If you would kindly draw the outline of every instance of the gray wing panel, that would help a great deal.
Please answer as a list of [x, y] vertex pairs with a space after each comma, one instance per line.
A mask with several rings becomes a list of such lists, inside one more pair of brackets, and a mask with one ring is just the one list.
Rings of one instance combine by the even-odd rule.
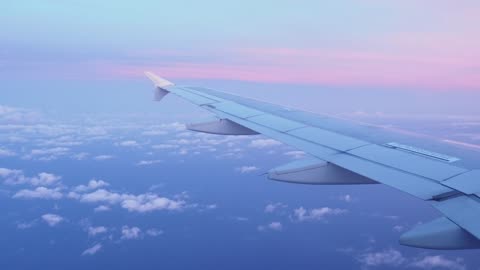
[[[428, 200], [440, 195], [453, 191], [453, 189], [435, 182], [435, 181], [442, 180], [465, 171], [445, 163], [433, 161], [424, 157], [416, 156], [391, 149], [385, 149], [351, 137], [314, 127], [301, 127], [305, 124], [272, 115], [261, 110], [263, 108], [253, 108], [218, 97], [206, 96], [191, 89], [187, 90], [173, 87], [166, 89], [199, 105], [199, 100], [206, 101], [214, 101], [200, 106], [222, 118], [226, 118], [248, 128], [289, 145], [348, 170], [403, 191], [424, 200]], [[408, 162], [409, 158], [418, 165], [412, 165]], [[200, 97], [189, 97], [195, 94]]]

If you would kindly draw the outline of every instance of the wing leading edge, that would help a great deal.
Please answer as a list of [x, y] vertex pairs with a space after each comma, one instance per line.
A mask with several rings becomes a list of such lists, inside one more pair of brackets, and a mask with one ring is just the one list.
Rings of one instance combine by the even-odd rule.
[[281, 181], [312, 184], [362, 184], [381, 183], [397, 189], [428, 202], [442, 213], [444, 217], [422, 225], [402, 235], [399, 243], [410, 246], [435, 249], [457, 249], [480, 248], [480, 181], [480, 171], [463, 168], [452, 164], [457, 159], [420, 149], [405, 147], [395, 142], [376, 143], [346, 135], [328, 127], [334, 120], [324, 116], [312, 114], [204, 88], [178, 86], [147, 71], [146, 75], [155, 83], [155, 96], [158, 101], [170, 92], [214, 114], [219, 120], [209, 122], [186, 125], [190, 130], [218, 134], [238, 135], [261, 134], [284, 143], [312, 155], [313, 159], [288, 164], [272, 170], [268, 174], [271, 179]]

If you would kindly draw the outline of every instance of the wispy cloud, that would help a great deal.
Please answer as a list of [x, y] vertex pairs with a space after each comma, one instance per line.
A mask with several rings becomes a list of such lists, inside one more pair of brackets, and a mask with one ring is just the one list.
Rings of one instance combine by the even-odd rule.
[[257, 230], [260, 231], [282, 231], [284, 227], [283, 226], [281, 222], [275, 221], [265, 225], [261, 225], [257, 227]]
[[50, 199], [57, 200], [62, 199], [63, 195], [60, 188], [54, 188], [52, 189], [44, 187], [38, 187], [32, 190], [28, 189], [23, 189], [19, 191], [13, 195], [13, 198], [18, 199]]
[[347, 213], [348, 211], [345, 209], [334, 208], [326, 207], [310, 209], [306, 209], [302, 207], [301, 207], [294, 209], [293, 216], [294, 220], [299, 222], [308, 221], [322, 220], [329, 216], [333, 216], [340, 215]]
[[98, 243], [93, 246], [89, 248], [88, 248], [82, 252], [82, 256], [89, 255], [93, 255], [100, 251], [102, 249], [102, 245], [99, 243]]
[[255, 166], [240, 166], [242, 167], [237, 167], [235, 170], [243, 174], [247, 173], [251, 173], [259, 170], [259, 168]]

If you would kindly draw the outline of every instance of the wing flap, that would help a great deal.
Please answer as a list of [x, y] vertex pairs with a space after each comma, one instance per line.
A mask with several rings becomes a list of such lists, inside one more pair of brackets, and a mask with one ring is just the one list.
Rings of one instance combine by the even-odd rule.
[[432, 201], [432, 205], [446, 216], [455, 223], [466, 230], [473, 235], [478, 239], [480, 239], [480, 200], [478, 197], [471, 195], [469, 196], [463, 195], [457, 197], [437, 202], [438, 201]]
[[336, 165], [349, 170], [378, 182], [382, 183], [410, 194], [424, 200], [429, 200], [441, 194], [447, 193], [452, 191], [452, 189], [425, 178], [412, 174], [410, 174], [397, 170], [350, 155], [341, 153], [327, 160]]
[[436, 249], [467, 249], [480, 248], [480, 240], [479, 240], [469, 233], [447, 218], [445, 217], [441, 217], [428, 223], [422, 224], [403, 234], [400, 238], [400, 243], [404, 245], [423, 248]]
[[480, 170], [474, 170], [467, 172], [447, 180], [441, 183], [443, 184], [464, 193], [469, 195], [476, 194], [480, 198]]

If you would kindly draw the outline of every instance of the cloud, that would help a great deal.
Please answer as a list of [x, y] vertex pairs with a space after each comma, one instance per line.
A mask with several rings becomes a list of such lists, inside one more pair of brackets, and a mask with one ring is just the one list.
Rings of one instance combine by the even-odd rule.
[[133, 212], [149, 212], [157, 210], [182, 210], [185, 206], [185, 202], [182, 200], [174, 200], [151, 193], [136, 195], [121, 193], [110, 192], [110, 191], [104, 189], [100, 189], [89, 193], [81, 194], [76, 198], [82, 202], [91, 203], [100, 203], [119, 204], [123, 208]]
[[96, 236], [98, 234], [102, 234], [107, 232], [109, 230], [105, 227], [103, 226], [93, 227], [91, 226], [87, 228], [88, 234], [90, 236]]
[[283, 209], [287, 207], [288, 206], [282, 203], [278, 202], [279, 203], [273, 203], [267, 204], [264, 210], [265, 213], [273, 213], [278, 210], [281, 209]]
[[428, 269], [466, 270], [466, 266], [463, 259], [459, 258], [454, 259], [454, 260], [446, 258], [441, 255], [427, 255], [422, 257], [410, 258], [404, 256], [400, 251], [391, 248], [380, 251], [368, 252], [358, 255], [357, 260], [364, 266], [368, 266], [375, 267], [380, 266], [399, 267], [401, 266], [413, 268]]
[[64, 218], [58, 215], [54, 214], [45, 214], [41, 216], [42, 220], [48, 224], [49, 226], [53, 227], [57, 225], [63, 221], [64, 219]]
[[392, 229], [394, 230], [392, 231], [401, 232], [405, 230], [405, 227], [400, 225], [395, 225]]
[[325, 207], [313, 209], [308, 210], [302, 207], [295, 209], [294, 210], [293, 216], [295, 220], [301, 222], [306, 221], [310, 221], [321, 220], [328, 216], [340, 215], [346, 213], [347, 211], [348, 210], [342, 209]]
[[14, 156], [17, 154], [9, 150], [0, 148], [0, 157], [9, 157]]
[[23, 171], [19, 170], [15, 170], [3, 168], [0, 168], [0, 177], [5, 179], [4, 183], [8, 185], [30, 184], [34, 186], [49, 186], [55, 184], [57, 184], [61, 177], [50, 173], [42, 172], [33, 177], [28, 177], [24, 175]]
[[22, 108], [0, 105], [0, 123], [5, 124], [24, 124], [35, 123], [39, 122], [42, 118], [40, 113]]
[[178, 145], [170, 144], [159, 144], [157, 145], [152, 145], [151, 148], [154, 149], [158, 150], [171, 149], [175, 149], [180, 147]]
[[93, 255], [95, 254], [102, 249], [102, 245], [98, 243], [93, 246], [89, 248], [82, 252], [82, 256], [89, 255]]
[[398, 251], [393, 249], [388, 249], [383, 251], [377, 252], [372, 252], [361, 254], [358, 259], [360, 263], [366, 266], [399, 266], [406, 262], [407, 259]]
[[123, 226], [121, 231], [122, 237], [121, 235], [121, 239], [128, 239], [126, 240], [138, 239], [142, 237], [141, 230], [141, 229], [137, 227], [133, 227]]
[[142, 135], [147, 136], [157, 136], [164, 135], [168, 134], [168, 132], [163, 130], [147, 130], [149, 131], [145, 131], [141, 133]]
[[159, 197], [154, 194], [143, 194], [131, 197], [130, 197], [122, 201], [121, 206], [129, 211], [140, 212], [148, 212], [156, 210], [181, 210], [184, 206], [184, 201], [177, 201], [173, 200], [163, 197]]
[[41, 185], [44, 186], [48, 186], [54, 184], [61, 179], [61, 177], [53, 174], [42, 172], [43, 173], [39, 173], [37, 177], [33, 177], [30, 181], [31, 184], [37, 186]]
[[22, 222], [17, 224], [17, 229], [23, 230], [31, 228], [36, 225], [36, 220], [35, 220], [31, 222]]
[[269, 224], [268, 223], [268, 228], [272, 230], [279, 231], [281, 231], [283, 229], [283, 225], [279, 222], [273, 222]]
[[243, 174], [244, 173], [250, 173], [256, 171], [260, 170], [259, 169], [258, 167], [254, 166], [241, 166], [243, 167], [239, 167], [235, 169], [237, 171]]
[[144, 166], [156, 164], [161, 163], [164, 161], [162, 160], [142, 160], [136, 163], [137, 166]]
[[352, 202], [353, 200], [352, 196], [348, 194], [344, 195], [342, 195], [338, 198], [342, 201], [347, 202]]
[[86, 159], [89, 155], [89, 153], [84, 152], [80, 152], [82, 153], [75, 154], [70, 157], [73, 159], [78, 160], [82, 160]]
[[126, 140], [128, 141], [123, 141], [115, 144], [118, 146], [127, 147], [137, 147], [140, 145], [134, 140]]
[[251, 147], [261, 149], [276, 146], [281, 145], [281, 143], [275, 140], [271, 139], [255, 139], [257, 140], [252, 140], [249, 145]]
[[102, 161], [112, 159], [115, 157], [111, 155], [97, 155], [99, 156], [95, 156], [93, 159], [98, 161]]
[[60, 188], [48, 189], [50, 188], [42, 187], [37, 187], [36, 189], [32, 190], [27, 189], [23, 189], [19, 191], [15, 194], [14, 193], [13, 198], [28, 199], [51, 199], [56, 200], [61, 199], [64, 195], [60, 192]]
[[257, 227], [257, 230], [261, 231], [265, 231], [269, 230], [274, 231], [282, 231], [283, 229], [283, 225], [279, 222], [272, 222], [266, 225], [261, 225]]
[[69, 153], [70, 149], [66, 147], [55, 147], [53, 148], [49, 148], [35, 149], [31, 150], [30, 154], [24, 156], [25, 159], [29, 159], [36, 158], [36, 159], [45, 161], [54, 160], [61, 156], [67, 155]]
[[99, 206], [98, 206], [94, 208], [94, 212], [103, 212], [110, 211], [111, 209], [111, 208], [105, 205], [101, 205]]
[[162, 235], [164, 232], [162, 230], [154, 229], [148, 229], [146, 232], [147, 235], [154, 237]]
[[411, 265], [409, 266], [425, 269], [438, 269], [443, 268], [441, 269], [458, 270], [464, 270], [467, 268], [466, 267], [463, 260], [459, 258], [455, 260], [451, 260], [444, 257], [440, 255], [435, 255], [437, 256], [425, 256], [424, 258], [418, 259], [409, 264]]
[[76, 192], [84, 192], [97, 189], [100, 188], [109, 186], [109, 183], [102, 180], [99, 180], [93, 179], [89, 181], [87, 185], [80, 185], [75, 187], [74, 190]]

